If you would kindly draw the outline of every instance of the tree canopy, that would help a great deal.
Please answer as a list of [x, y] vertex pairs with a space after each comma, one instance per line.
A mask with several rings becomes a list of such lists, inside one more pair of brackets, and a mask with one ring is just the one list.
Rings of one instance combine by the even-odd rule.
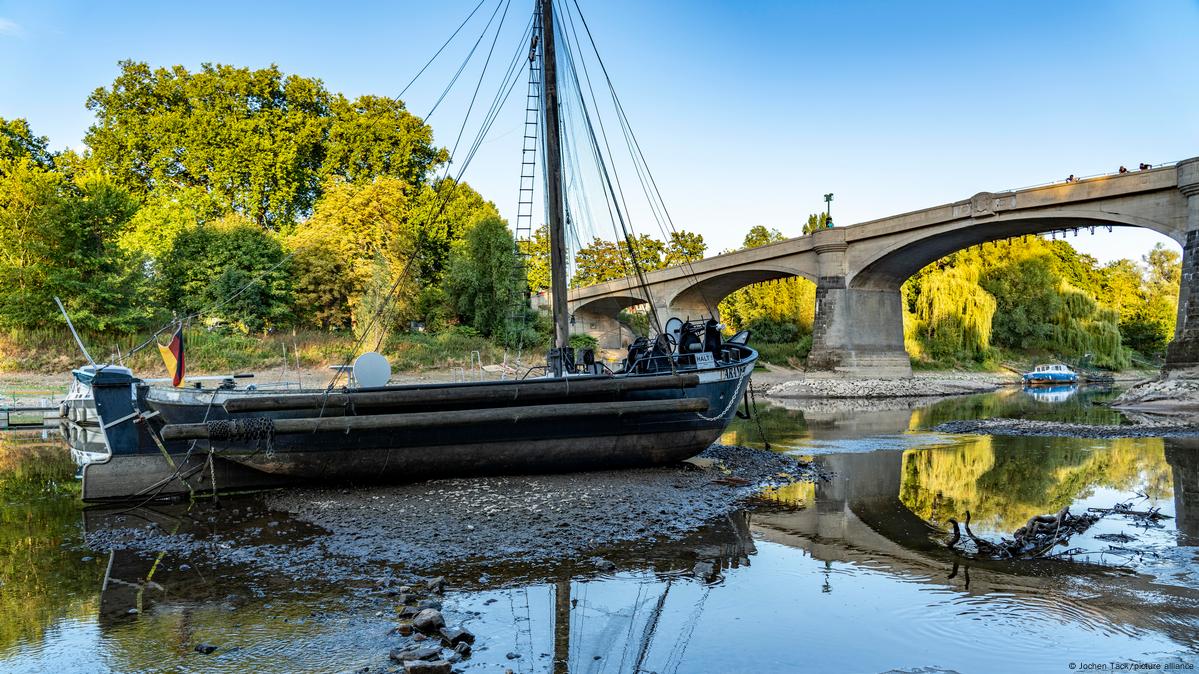
[[181, 66], [151, 69], [146, 63], [122, 61], [121, 72], [111, 86], [97, 88], [86, 101], [98, 119], [85, 136], [93, 160], [136, 196], [198, 187], [213, 195], [226, 209], [241, 214], [265, 228], [280, 230], [309, 214], [328, 181], [367, 182], [381, 176], [396, 177], [415, 185], [424, 182], [430, 168], [446, 159], [446, 152], [432, 147], [432, 130], [394, 99], [366, 95], [352, 102], [339, 94], [330, 94], [319, 79], [283, 74], [277, 66], [257, 69], [205, 63], [194, 73]]

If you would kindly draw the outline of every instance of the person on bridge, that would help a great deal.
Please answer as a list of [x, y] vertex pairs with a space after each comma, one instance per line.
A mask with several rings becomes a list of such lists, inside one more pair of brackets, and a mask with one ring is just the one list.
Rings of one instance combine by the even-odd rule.
[[1118, 172], [1121, 174], [1127, 173], [1129, 171], [1128, 170], [1125, 166], [1121, 165]]
[[1074, 174], [1070, 174], [1066, 180], [1065, 182], [1070, 183], [1076, 182], [1076, 178], [1075, 178]]
[[1140, 163], [1139, 168], [1139, 170], [1147, 170], [1151, 168], [1152, 168], [1151, 164], [1144, 163]]

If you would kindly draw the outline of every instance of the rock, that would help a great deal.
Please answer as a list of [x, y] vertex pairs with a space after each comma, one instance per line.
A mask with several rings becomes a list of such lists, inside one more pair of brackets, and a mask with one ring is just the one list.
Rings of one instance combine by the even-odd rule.
[[514, 652], [509, 652], [506, 654], [506, 658], [510, 660], [518, 659], [522, 656], [521, 655]]
[[414, 629], [411, 623], [406, 622], [398, 625], [395, 629], [396, 633], [400, 634], [402, 636], [412, 636]]
[[429, 599], [425, 599], [427, 600], [422, 600], [417, 603], [417, 609], [435, 609], [439, 610], [442, 608], [442, 604], [440, 601]]
[[85, 556], [81, 558], [81, 562], [87, 563], [93, 561], [94, 558], [91, 556]]
[[426, 608], [415, 615], [412, 622], [415, 628], [424, 632], [435, 632], [440, 628], [445, 626], [444, 618], [439, 610], [431, 608]]
[[459, 643], [454, 647], [454, 651], [464, 658], [470, 655], [472, 651], [472, 646], [468, 643], [464, 641], [464, 642]]
[[413, 606], [403, 606], [398, 610], [398, 614], [400, 618], [412, 618], [417, 615], [420, 610]]
[[426, 581], [426, 585], [429, 590], [437, 594], [443, 594], [446, 586], [446, 581], [444, 577], [440, 576]]
[[436, 646], [421, 647], [415, 646], [411, 646], [403, 649], [392, 649], [389, 654], [389, 658], [393, 661], [401, 663], [416, 660], [434, 660], [440, 657], [441, 648]]
[[701, 561], [696, 563], [693, 569], [693, 575], [702, 578], [709, 578], [712, 576], [715, 569], [714, 565], [710, 562], [705, 561]]
[[615, 571], [617, 567], [616, 564], [608, 560], [601, 558], [596, 558], [593, 563], [597, 569], [603, 572], [608, 572]]
[[409, 593], [399, 593], [396, 597], [397, 603], [402, 604], [414, 604], [420, 599], [416, 595]]
[[438, 660], [434, 661], [407, 661], [403, 663], [405, 674], [451, 674], [452, 670], [452, 663], [446, 660]]
[[463, 628], [442, 628], [439, 633], [446, 642], [451, 646], [455, 646], [461, 643], [474, 643], [475, 639], [475, 635]]
[[218, 646], [204, 642], [201, 642], [195, 646], [194, 651], [203, 654], [207, 655], [212, 653], [218, 649]]
[[135, 607], [133, 608], [128, 609], [127, 614], [131, 615], [135, 615], [140, 613], [140, 610]]

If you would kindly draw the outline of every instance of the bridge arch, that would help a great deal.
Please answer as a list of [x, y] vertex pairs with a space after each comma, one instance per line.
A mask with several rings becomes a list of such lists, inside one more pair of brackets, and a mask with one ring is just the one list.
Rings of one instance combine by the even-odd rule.
[[1057, 210], [1051, 213], [999, 215], [982, 222], [971, 219], [953, 221], [934, 228], [914, 232], [867, 257], [862, 262], [852, 265], [859, 270], [847, 277], [847, 287], [855, 289], [893, 290], [922, 268], [948, 255], [975, 245], [1027, 235], [1038, 235], [1055, 231], [1114, 226], [1126, 226], [1146, 228], [1169, 237], [1180, 245], [1185, 244], [1185, 232], [1168, 224], [1132, 215], [1090, 210]]
[[673, 294], [665, 298], [665, 303], [672, 315], [693, 317], [710, 313], [709, 306], [714, 311], [717, 304], [733, 292], [755, 284], [790, 278], [804, 278], [813, 282], [817, 281], [816, 273], [796, 266], [760, 265], [745, 269], [738, 269], [698, 275], [694, 282], [679, 289]]
[[600, 347], [614, 349], [621, 348], [636, 338], [632, 330], [618, 319], [620, 312], [636, 306], [650, 303], [650, 299], [631, 290], [627, 293], [618, 295], [605, 295], [590, 299], [567, 303], [571, 313], [571, 332], [590, 335], [596, 339]]

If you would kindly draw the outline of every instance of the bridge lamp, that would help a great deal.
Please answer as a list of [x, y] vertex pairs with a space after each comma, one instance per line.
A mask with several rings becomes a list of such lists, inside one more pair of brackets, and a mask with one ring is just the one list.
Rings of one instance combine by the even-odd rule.
[[834, 194], [832, 193], [828, 193], [824, 195], [824, 200], [826, 203], [826, 218], [831, 218], [831, 201], [833, 200]]

